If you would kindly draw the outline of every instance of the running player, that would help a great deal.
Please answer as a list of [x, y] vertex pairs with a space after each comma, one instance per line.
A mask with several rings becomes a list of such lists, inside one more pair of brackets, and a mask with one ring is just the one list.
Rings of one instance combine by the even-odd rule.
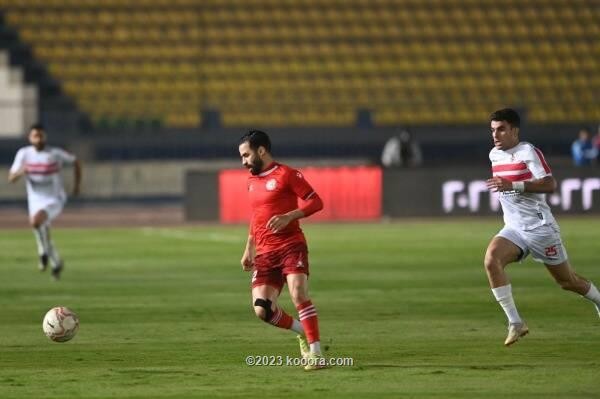
[[[309, 361], [304, 369], [313, 370], [323, 367], [321, 353], [317, 312], [308, 295], [308, 281], [309, 269], [307, 243], [297, 220], [309, 216], [322, 209], [323, 204], [320, 198], [305, 179], [301, 173], [287, 166], [274, 161], [271, 154], [271, 143], [267, 134], [257, 130], [251, 130], [240, 139], [239, 150], [243, 166], [249, 169], [251, 174], [247, 183], [252, 214], [248, 239], [241, 261], [244, 271], [252, 271], [252, 301], [256, 315], [262, 320], [280, 328], [289, 329], [297, 333], [302, 356]], [[292, 318], [276, 303], [285, 283], [287, 283], [291, 298], [299, 314], [299, 320]], [[298, 197], [305, 201], [305, 205], [298, 207]]]
[[46, 136], [44, 128], [40, 123], [31, 127], [28, 138], [31, 145], [18, 150], [8, 176], [10, 183], [15, 182], [22, 176], [26, 176], [26, 181], [30, 222], [33, 229], [37, 244], [39, 259], [39, 270], [45, 271], [50, 261], [52, 272], [52, 277], [57, 280], [64, 266], [64, 262], [60, 257], [50, 236], [50, 224], [61, 212], [66, 202], [67, 197], [64, 190], [62, 178], [60, 172], [63, 164], [74, 164], [74, 178], [73, 196], [78, 195], [81, 181], [81, 166], [75, 156], [59, 148], [51, 147], [46, 144]]
[[500, 200], [504, 215], [505, 226], [490, 242], [485, 255], [485, 268], [493, 294], [505, 312], [509, 322], [508, 334], [504, 343], [507, 347], [529, 332], [527, 325], [520, 316], [513, 299], [511, 285], [504, 269], [510, 263], [523, 260], [530, 252], [534, 260], [544, 264], [557, 283], [564, 289], [580, 294], [593, 303], [600, 316], [600, 293], [593, 283], [576, 274], [570, 264], [561, 237], [559, 228], [545, 200], [545, 194], [555, 192], [556, 182], [546, 161], [540, 150], [529, 143], [519, 141], [520, 116], [513, 109], [501, 109], [491, 114], [490, 121], [494, 146], [489, 155], [492, 166], [493, 177], [487, 180], [487, 185], [490, 190], [500, 193]]

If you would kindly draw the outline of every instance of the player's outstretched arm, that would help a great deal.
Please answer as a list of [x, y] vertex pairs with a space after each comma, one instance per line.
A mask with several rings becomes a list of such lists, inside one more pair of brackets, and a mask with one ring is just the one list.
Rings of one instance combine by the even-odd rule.
[[546, 176], [540, 179], [523, 182], [513, 182], [498, 176], [496, 176], [486, 181], [488, 189], [495, 192], [502, 191], [510, 191], [514, 190], [522, 192], [539, 193], [553, 193], [557, 187], [556, 179], [552, 176]]

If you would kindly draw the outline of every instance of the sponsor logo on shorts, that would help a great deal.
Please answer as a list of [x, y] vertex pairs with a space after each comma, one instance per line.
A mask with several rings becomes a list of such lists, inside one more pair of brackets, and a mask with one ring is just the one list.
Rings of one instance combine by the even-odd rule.
[[556, 245], [555, 245], [545, 248], [545, 255], [548, 257], [555, 257], [558, 255], [558, 251], [556, 247]]

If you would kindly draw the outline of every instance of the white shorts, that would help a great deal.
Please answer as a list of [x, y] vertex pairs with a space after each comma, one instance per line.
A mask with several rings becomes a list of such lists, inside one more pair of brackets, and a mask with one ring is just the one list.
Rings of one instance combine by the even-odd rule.
[[58, 216], [59, 216], [62, 211], [65, 203], [57, 199], [58, 200], [43, 203], [43, 204], [30, 201], [28, 205], [30, 218], [32, 217], [40, 211], [45, 211], [48, 217], [48, 222], [52, 221]]
[[549, 265], [557, 265], [565, 262], [568, 258], [566, 250], [562, 242], [558, 225], [554, 224], [540, 226], [534, 229], [526, 231], [505, 226], [497, 235], [510, 241], [516, 245], [522, 250], [523, 254], [518, 261], [523, 259], [531, 253], [534, 260]]

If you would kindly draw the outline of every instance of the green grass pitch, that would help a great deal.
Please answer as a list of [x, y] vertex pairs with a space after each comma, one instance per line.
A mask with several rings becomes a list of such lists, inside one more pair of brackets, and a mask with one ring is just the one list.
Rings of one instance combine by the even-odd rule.
[[[296, 398], [497, 398], [600, 397], [600, 321], [592, 305], [578, 296], [559, 290], [542, 265], [529, 260], [509, 267], [516, 301], [532, 332], [510, 349], [502, 346], [506, 331], [504, 314], [493, 299], [481, 264], [486, 244], [502, 225], [495, 219], [440, 220], [436, 221], [407, 221], [389, 224], [306, 224], [310, 250], [312, 298], [318, 310], [323, 344], [329, 347], [326, 357], [353, 357], [354, 365], [308, 373], [295, 366], [246, 366], [244, 358], [249, 355], [298, 356], [294, 334], [275, 328], [256, 319], [250, 306], [249, 277], [239, 266], [246, 226], [213, 226], [168, 228], [54, 229], [54, 239], [67, 262], [63, 281], [52, 283], [48, 273], [38, 273], [33, 234], [28, 230], [0, 230], [0, 398], [223, 398], [227, 397]], [[600, 284], [600, 218], [561, 219], [562, 234], [576, 271]], [[57, 305], [69, 306], [81, 316], [80, 332], [71, 342], [60, 344], [49, 341], [42, 333], [41, 321], [46, 310]], [[280, 303], [295, 316], [286, 291]]]

